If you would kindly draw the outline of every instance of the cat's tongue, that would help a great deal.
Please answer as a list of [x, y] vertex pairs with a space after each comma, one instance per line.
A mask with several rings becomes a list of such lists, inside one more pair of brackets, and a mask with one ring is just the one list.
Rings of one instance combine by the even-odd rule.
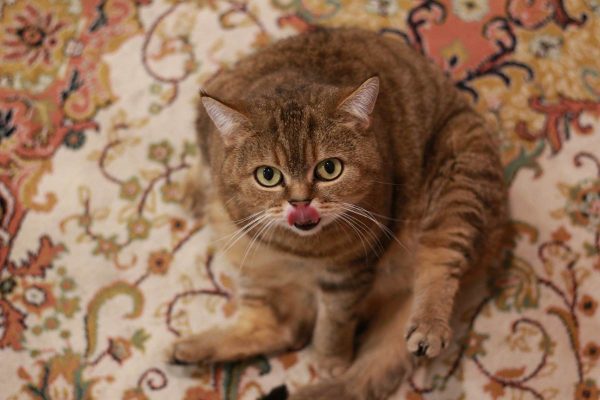
[[299, 226], [311, 225], [315, 224], [319, 222], [320, 218], [319, 212], [313, 207], [309, 205], [297, 205], [291, 209], [288, 215], [287, 219], [290, 226], [294, 225]]

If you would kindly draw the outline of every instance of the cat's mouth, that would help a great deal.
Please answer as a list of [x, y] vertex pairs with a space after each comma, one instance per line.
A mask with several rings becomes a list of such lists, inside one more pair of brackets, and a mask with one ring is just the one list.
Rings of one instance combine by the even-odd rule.
[[287, 213], [287, 223], [295, 228], [303, 233], [312, 234], [321, 221], [321, 216], [317, 208], [310, 204], [310, 202], [297, 202], [292, 204]]
[[320, 218], [316, 219], [318, 220], [297, 222], [293, 224], [296, 228], [301, 230], [304, 231], [309, 231], [317, 227], [319, 224], [321, 220]]

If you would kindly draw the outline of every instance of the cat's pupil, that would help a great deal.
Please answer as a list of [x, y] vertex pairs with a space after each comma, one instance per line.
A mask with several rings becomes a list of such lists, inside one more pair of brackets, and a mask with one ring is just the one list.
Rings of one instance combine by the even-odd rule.
[[330, 160], [329, 160], [325, 162], [324, 167], [325, 171], [329, 174], [333, 174], [335, 170], [335, 164]]
[[263, 169], [263, 177], [268, 181], [272, 180], [274, 176], [274, 172], [272, 168], [268, 167], [267, 167]]

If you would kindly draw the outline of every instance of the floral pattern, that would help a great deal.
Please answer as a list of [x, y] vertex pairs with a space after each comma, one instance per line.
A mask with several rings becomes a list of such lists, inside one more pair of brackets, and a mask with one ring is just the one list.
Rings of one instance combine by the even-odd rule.
[[193, 109], [199, 88], [220, 69], [279, 38], [321, 26], [353, 25], [400, 37], [442, 67], [498, 129], [498, 141], [510, 189], [513, 236], [507, 240], [501, 275], [494, 280], [494, 295], [473, 301], [459, 323], [456, 342], [439, 360], [415, 371], [394, 399], [463, 398], [599, 399], [600, 391], [599, 297], [600, 271], [600, 6], [597, 1], [539, 0], [359, 0], [355, 1], [245, 0], [178, 1], [172, 0], [0, 0], [0, 359], [2, 398], [255, 399], [272, 391], [275, 396], [315, 379], [315, 373], [304, 352], [247, 360], [187, 374], [165, 362], [166, 345], [181, 336], [235, 317], [236, 273], [210, 248], [207, 229], [183, 210], [182, 203], [184, 175], [196, 158]]

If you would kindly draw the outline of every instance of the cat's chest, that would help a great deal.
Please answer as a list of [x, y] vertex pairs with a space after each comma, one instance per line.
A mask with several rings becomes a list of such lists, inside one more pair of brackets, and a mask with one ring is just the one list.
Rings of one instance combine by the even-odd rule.
[[243, 239], [240, 242], [227, 251], [225, 255], [229, 262], [237, 269], [242, 282], [245, 282], [251, 286], [258, 284], [264, 287], [281, 287], [291, 285], [304, 287], [308, 290], [316, 285], [316, 275], [323, 265], [320, 261], [297, 257], [286, 253], [275, 251], [267, 246], [252, 247], [251, 240]]

